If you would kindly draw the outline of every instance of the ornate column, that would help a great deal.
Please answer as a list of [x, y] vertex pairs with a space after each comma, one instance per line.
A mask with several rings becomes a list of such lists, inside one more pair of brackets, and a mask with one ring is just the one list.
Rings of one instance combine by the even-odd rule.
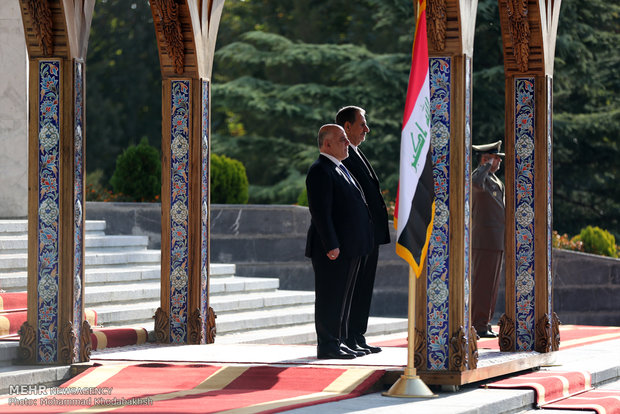
[[499, 0], [500, 17], [502, 29], [506, 86], [506, 251], [506, 312], [500, 320], [500, 346], [502, 351], [529, 351], [548, 352], [559, 348], [559, 321], [552, 308], [552, 98], [553, 64], [557, 27], [561, 2], [552, 0], [532, 2], [525, 0]]
[[28, 319], [20, 329], [19, 358], [27, 363], [46, 364], [67, 364], [89, 360], [91, 331], [83, 313], [84, 251], [84, 165], [85, 81], [84, 64], [94, 0], [76, 1], [20, 0], [21, 11], [29, 57], [29, 126], [28, 257]]
[[431, 132], [433, 167], [434, 171], [436, 212], [426, 264], [426, 270], [418, 280], [416, 308], [416, 369], [425, 381], [435, 383], [440, 376], [459, 376], [460, 372], [476, 368], [478, 358], [475, 333], [472, 329], [470, 319], [470, 204], [471, 160], [470, 156], [471, 136], [472, 59], [474, 30], [477, 0], [427, 0], [427, 24], [429, 43], [429, 56], [431, 99]]
[[209, 304], [209, 202], [210, 82], [215, 42], [224, 0], [199, 1], [151, 0], [151, 6], [158, 44], [162, 77], [162, 211], [161, 306], [155, 314], [155, 329], [158, 342], [195, 344], [215, 342], [215, 315]]

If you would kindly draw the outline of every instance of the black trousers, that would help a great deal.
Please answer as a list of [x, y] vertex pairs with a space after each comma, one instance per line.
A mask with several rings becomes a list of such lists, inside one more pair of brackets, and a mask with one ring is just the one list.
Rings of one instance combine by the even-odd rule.
[[379, 245], [375, 245], [372, 251], [361, 259], [360, 266], [357, 276], [352, 302], [349, 321], [347, 341], [356, 342], [360, 344], [364, 344], [365, 340], [364, 336], [367, 330], [375, 279], [379, 253]]
[[340, 256], [335, 260], [329, 260], [325, 254], [318, 257], [312, 257], [312, 263], [315, 275], [315, 327], [317, 335], [317, 347], [320, 352], [336, 352], [340, 346], [341, 339], [347, 337], [348, 323], [356, 276], [359, 268], [361, 257], [355, 257], [351, 258]]
[[483, 330], [487, 331], [487, 327], [493, 316], [497, 298], [500, 279], [500, 272], [503, 260], [504, 252], [498, 250], [472, 249], [472, 290], [471, 295], [472, 299], [471, 308], [471, 312], [472, 324], [477, 331]]

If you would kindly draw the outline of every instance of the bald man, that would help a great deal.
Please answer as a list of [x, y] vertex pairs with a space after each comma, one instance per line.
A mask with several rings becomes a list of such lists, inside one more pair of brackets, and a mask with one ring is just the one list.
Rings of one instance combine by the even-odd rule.
[[315, 276], [315, 325], [317, 336], [317, 359], [352, 359], [366, 354], [349, 349], [341, 340], [347, 338], [348, 322], [355, 281], [361, 259], [371, 251], [374, 241], [372, 220], [360, 186], [342, 163], [348, 156], [349, 142], [343, 128], [335, 124], [328, 124], [321, 127], [318, 134], [319, 157], [310, 167], [307, 174], [306, 183], [311, 222], [307, 237], [306, 256], [311, 258]]

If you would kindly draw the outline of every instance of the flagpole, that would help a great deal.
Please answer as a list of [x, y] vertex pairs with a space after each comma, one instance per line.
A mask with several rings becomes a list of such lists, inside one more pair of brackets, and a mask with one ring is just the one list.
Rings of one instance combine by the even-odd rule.
[[410, 265], [409, 267], [409, 286], [408, 309], [408, 344], [407, 348], [408, 352], [407, 365], [403, 374], [392, 386], [388, 391], [383, 393], [384, 396], [410, 398], [428, 398], [437, 397], [438, 395], [433, 393], [417, 374], [415, 366], [415, 314], [416, 276]]

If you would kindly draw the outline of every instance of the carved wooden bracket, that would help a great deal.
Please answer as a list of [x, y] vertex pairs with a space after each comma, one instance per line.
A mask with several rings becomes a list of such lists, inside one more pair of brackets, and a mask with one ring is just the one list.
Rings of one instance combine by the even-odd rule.
[[520, 71], [527, 72], [529, 65], [529, 45], [531, 36], [528, 18], [528, 7], [527, 0], [506, 0], [506, 7], [505, 11], [510, 23], [510, 32], [512, 40], [512, 45], [516, 60]]
[[92, 350], [92, 338], [91, 336], [93, 332], [91, 327], [88, 321], [84, 320], [82, 324], [80, 344], [80, 362], [86, 362], [90, 361], [90, 358]]
[[468, 369], [476, 369], [479, 358], [478, 350], [477, 345], [477, 333], [474, 327], [470, 325], [469, 338], [469, 360]]
[[545, 314], [537, 321], [535, 331], [536, 329], [536, 339], [534, 348], [537, 352], [544, 353], [551, 351], [551, 322], [547, 314]]
[[188, 323], [189, 332], [188, 337], [188, 344], [202, 344], [203, 335], [203, 322], [200, 311], [199, 309], [195, 309], [191, 314]]
[[446, 0], [428, 0], [427, 3], [427, 32], [433, 48], [438, 51], [443, 51], [445, 47], [446, 32], [447, 28], [447, 23]]
[[505, 352], [515, 352], [515, 326], [514, 321], [505, 314], [503, 314], [500, 319], [498, 324], [500, 328], [499, 341], [500, 351]]
[[215, 320], [217, 316], [216, 315], [212, 307], [208, 307], [207, 318], [207, 331], [206, 344], [210, 344], [215, 342], [216, 332], [216, 325]]
[[167, 45], [167, 52], [174, 62], [176, 74], [184, 74], [184, 46], [180, 20], [177, 0], [151, 0], [151, 3], [158, 14], [161, 21], [163, 34]]
[[59, 360], [58, 362], [66, 365], [70, 365], [74, 362], [76, 355], [75, 347], [76, 337], [73, 327], [72, 323], [69, 321], [65, 321], [62, 326], [59, 335]]
[[18, 350], [18, 357], [19, 361], [26, 362], [30, 362], [34, 361], [35, 357], [35, 349], [36, 333], [34, 327], [27, 321], [23, 323], [18, 332], [20, 336], [20, 342]]
[[417, 369], [423, 369], [426, 364], [426, 347], [425, 332], [416, 328], [415, 331], [414, 356], [414, 367]]
[[48, 57], [52, 55], [54, 50], [53, 37], [53, 25], [52, 14], [47, 0], [27, 0], [27, 5], [29, 13], [32, 19], [32, 26], [39, 45], [41, 48], [45, 57]]
[[161, 343], [168, 343], [169, 321], [168, 314], [160, 306], [156, 311], [154, 316], [155, 322], [155, 332], [156, 342]]
[[468, 349], [467, 345], [467, 341], [465, 333], [465, 329], [461, 326], [453, 335], [450, 341], [451, 350], [450, 355], [449, 366], [450, 364], [450, 370], [460, 371], [464, 371], [467, 367], [467, 353]]

